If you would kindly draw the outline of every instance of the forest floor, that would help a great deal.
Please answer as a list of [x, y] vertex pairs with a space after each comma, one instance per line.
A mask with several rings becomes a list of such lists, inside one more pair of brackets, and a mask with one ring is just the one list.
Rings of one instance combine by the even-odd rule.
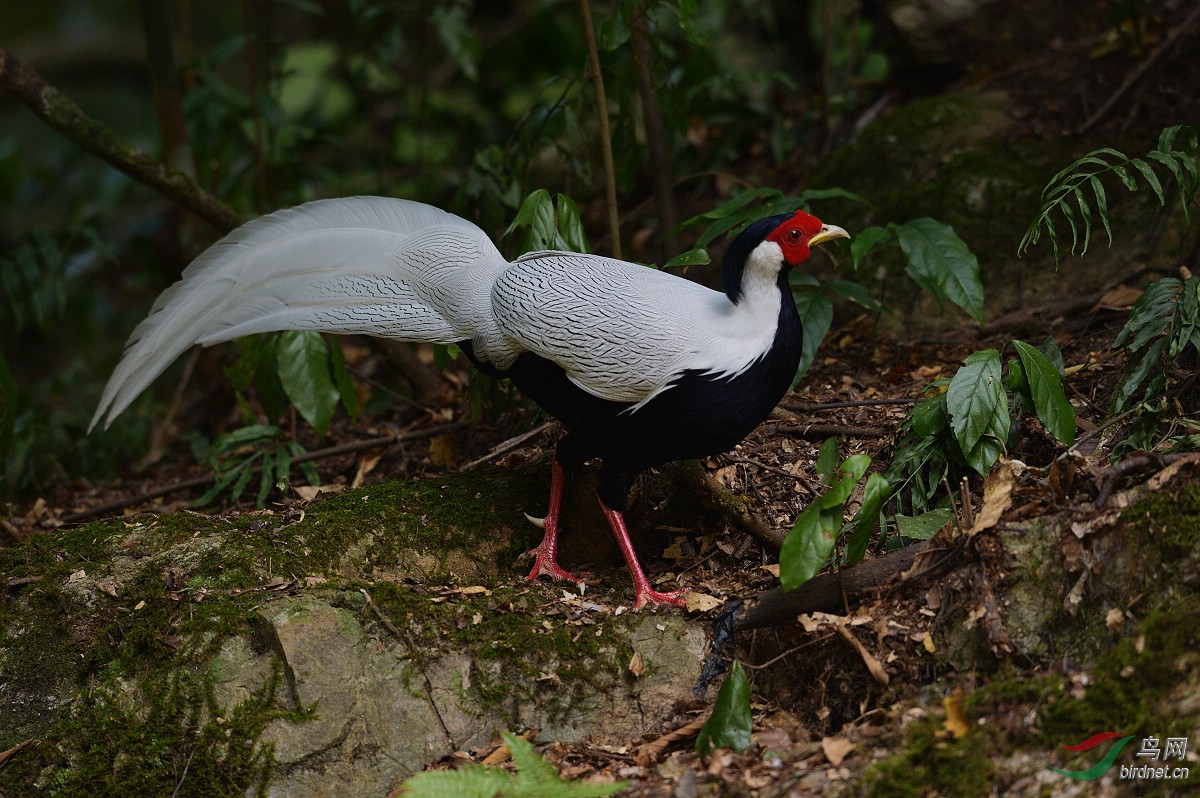
[[[1061, 298], [994, 319], [989, 323], [913, 341], [880, 336], [869, 316], [848, 320], [830, 333], [811, 371], [774, 414], [733, 452], [710, 457], [701, 465], [734, 493], [749, 497], [752, 512], [764, 527], [784, 532], [821, 489], [814, 467], [820, 446], [829, 436], [842, 439], [840, 454], [868, 453], [874, 472], [888, 468], [898, 426], [932, 379], [952, 375], [969, 353], [992, 346], [1011, 356], [1014, 337], [1038, 345], [1050, 335], [1061, 349], [1066, 367], [1078, 367], [1065, 382], [1081, 428], [1076, 453], [1085, 466], [1073, 490], [1015, 503], [1000, 521], [1008, 525], [1052, 511], [1085, 522], [1104, 513], [1107, 497], [1160, 473], [1161, 462], [1144, 458], [1140, 470], [1108, 465], [1105, 447], [1121, 436], [1121, 426], [1104, 427], [1124, 365], [1111, 346], [1138, 292], [1117, 282], [1095, 296]], [[753, 745], [740, 755], [722, 750], [704, 758], [693, 751], [695, 727], [651, 751], [641, 739], [623, 747], [552, 743], [540, 751], [569, 779], [632, 780], [626, 796], [654, 796], [826, 794], [860, 789], [869, 767], [894, 778], [911, 727], [929, 724], [922, 746], [930, 758], [960, 734], [954, 725], [965, 717], [952, 692], [942, 704], [943, 689], [956, 681], [911, 653], [882, 664], [893, 677], [888, 688], [850, 714], [837, 694], [847, 680], [869, 682], [873, 656], [809, 617], [815, 631], [761, 631], [739, 642], [738, 655], [763, 680], [755, 682]], [[352, 485], [440, 474], [468, 464], [506, 465], [548, 461], [560, 429], [520, 403], [495, 419], [449, 427], [470, 417], [464, 374], [451, 368], [438, 401], [423, 411], [399, 403], [356, 424], [342, 417], [322, 440], [292, 419], [291, 428], [310, 452], [327, 452], [317, 460], [323, 488], [342, 490]], [[1058, 40], [1057, 47], [974, 78], [1009, 92], [1023, 135], [1052, 138], [1079, 127], [1117, 90], [1129, 70], [1128, 63], [1079, 57], [1080, 42]], [[206, 487], [166, 490], [207, 476], [205, 466], [168, 457], [115, 484], [64, 483], [35, 501], [19, 506], [0, 527], [0, 545], [12, 545], [34, 534], [94, 517], [170, 512], [187, 507]], [[777, 549], [727, 522], [699, 541], [680, 530], [637, 530], [667, 544], [639, 550], [653, 578], [670, 572], [682, 585], [720, 596], [750, 596], [776, 583]], [[1198, 84], [1200, 60], [1170, 61], [1163, 62], [1181, 73], [1128, 97], [1099, 121], [1092, 135], [1118, 142], [1143, 128], [1156, 133], [1163, 119], [1196, 119], [1200, 97], [1171, 87]], [[931, 613], [928, 590], [918, 598], [908, 593], [882, 594], [850, 612], [872, 629], [883, 619], [899, 619], [914, 642], [924, 640]], [[1008, 456], [1045, 468], [1062, 452], [1036, 421], [1026, 419]], [[1019, 727], [1037, 701], [1024, 692], [974, 707], [970, 723]], [[985, 782], [977, 794], [995, 790], [1026, 794], [1088, 794], [1081, 783], [1030, 776]], [[1006, 667], [1032, 680], [1051, 674], [1078, 686], [1078, 671], [1066, 663], [1033, 662], [1016, 650]], [[815, 677], [803, 692], [780, 690], [766, 666]], [[346, 351], [360, 371], [381, 356], [352, 341]], [[355, 449], [360, 443], [403, 431], [418, 435], [406, 443]], [[432, 767], [446, 767], [487, 758], [495, 748], [464, 752]], [[961, 774], [940, 794], [971, 794], [974, 783]], [[313, 496], [301, 487], [279, 505], [302, 508]], [[601, 581], [624, 584], [624, 574], [601, 563]], [[1069, 85], [1085, 86], [1079, 97], [1062, 97], [1057, 89]], [[1186, 470], [1178, 476], [1194, 489], [1200, 477]], [[515, 563], [508, 580], [523, 579], [523, 567]], [[1045, 773], [1044, 765], [1025, 763], [1024, 772]], [[979, 480], [973, 481], [975, 510], [981, 504]], [[254, 511], [244, 503], [224, 511], [231, 514]]]

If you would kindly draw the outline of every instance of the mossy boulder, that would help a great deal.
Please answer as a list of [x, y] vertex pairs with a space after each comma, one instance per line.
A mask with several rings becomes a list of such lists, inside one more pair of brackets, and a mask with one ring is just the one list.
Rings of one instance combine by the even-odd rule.
[[7, 592], [0, 607], [0, 752], [31, 738], [37, 741], [0, 771], [0, 793], [8, 795], [342, 795], [383, 794], [405, 777], [443, 756], [488, 745], [498, 729], [540, 728], [542, 740], [626, 742], [667, 723], [687, 703], [704, 654], [705, 631], [674, 612], [613, 612], [624, 597], [624, 583], [595, 599], [547, 582], [527, 582], [515, 560], [530, 544], [531, 528], [520, 512], [544, 504], [544, 473], [520, 468], [376, 485], [299, 508], [224, 519], [191, 513], [113, 520], [34, 536], [0, 554]]

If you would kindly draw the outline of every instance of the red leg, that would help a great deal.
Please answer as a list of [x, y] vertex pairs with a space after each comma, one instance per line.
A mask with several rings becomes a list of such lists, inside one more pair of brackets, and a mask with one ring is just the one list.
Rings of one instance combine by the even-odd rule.
[[685, 607], [686, 603], [682, 596], [683, 591], [679, 591], [664, 593], [653, 590], [638, 560], [621, 513], [610, 509], [602, 504], [602, 507], [633, 578], [636, 596], [635, 609], [640, 608], [648, 601], [654, 603], [680, 607]]
[[580, 582], [580, 577], [560, 567], [557, 562], [557, 542], [559, 517], [561, 509], [564, 478], [563, 470], [556, 459], [552, 463], [551, 492], [547, 516], [543, 519], [536, 519], [527, 515], [530, 521], [543, 528], [545, 533], [542, 542], [527, 554], [535, 556], [535, 564], [527, 579], [532, 580], [544, 574], [556, 579]]

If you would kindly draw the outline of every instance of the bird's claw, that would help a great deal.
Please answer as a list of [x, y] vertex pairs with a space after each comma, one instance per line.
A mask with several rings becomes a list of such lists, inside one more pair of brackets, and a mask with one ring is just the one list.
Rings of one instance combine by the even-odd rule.
[[530, 523], [539, 528], [545, 530], [546, 519], [545, 517], [539, 518], [532, 516], [527, 513], [522, 513]]
[[634, 609], [640, 609], [647, 603], [683, 608], [687, 606], [684, 598], [685, 590], [661, 592], [646, 588], [637, 592]]
[[576, 574], [564, 569], [555, 562], [543, 557], [534, 549], [526, 554], [536, 556], [534, 567], [526, 578], [532, 581], [543, 575], [553, 578], [551, 579], [575, 582], [582, 589], [585, 584], [584, 579], [588, 574]]

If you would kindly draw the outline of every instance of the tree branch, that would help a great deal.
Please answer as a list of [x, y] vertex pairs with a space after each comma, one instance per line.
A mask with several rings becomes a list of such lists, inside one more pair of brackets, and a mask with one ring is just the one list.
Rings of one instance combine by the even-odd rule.
[[86, 151], [97, 156], [134, 179], [147, 185], [202, 217], [223, 232], [228, 232], [241, 224], [241, 219], [232, 209], [200, 187], [184, 173], [167, 166], [159, 160], [123, 141], [103, 123], [89, 116], [74, 102], [56, 88], [47, 83], [37, 72], [0, 46], [0, 89], [16, 97], [53, 128]]

